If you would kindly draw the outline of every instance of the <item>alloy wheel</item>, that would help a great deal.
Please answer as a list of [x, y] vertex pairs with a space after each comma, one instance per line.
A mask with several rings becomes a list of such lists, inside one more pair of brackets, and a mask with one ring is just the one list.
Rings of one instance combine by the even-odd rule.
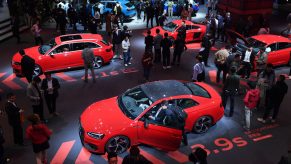
[[103, 65], [103, 61], [101, 57], [97, 56], [95, 58], [94, 56], [93, 65], [94, 68], [99, 68]]
[[206, 116], [203, 116], [199, 118], [196, 122], [194, 126], [194, 131], [197, 133], [201, 134], [207, 132], [212, 125], [212, 119], [210, 117]]
[[106, 147], [106, 151], [109, 152], [115, 152], [116, 154], [120, 154], [126, 151], [130, 145], [129, 139], [127, 137], [123, 136], [116, 136], [112, 138], [107, 142]]

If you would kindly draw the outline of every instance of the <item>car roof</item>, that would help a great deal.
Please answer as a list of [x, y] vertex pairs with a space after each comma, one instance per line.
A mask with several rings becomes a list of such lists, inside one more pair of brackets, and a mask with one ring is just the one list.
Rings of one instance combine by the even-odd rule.
[[269, 34], [264, 34], [260, 35], [257, 35], [250, 37], [253, 38], [262, 42], [266, 44], [270, 44], [278, 42], [286, 42], [291, 43], [291, 39], [290, 41], [289, 39], [282, 36]]
[[161, 80], [163, 81], [158, 81], [142, 84], [141, 87], [142, 89], [145, 93], [151, 100], [156, 101], [160, 99], [173, 96], [184, 95], [191, 95], [192, 93], [184, 84], [176, 80]]
[[65, 42], [69, 42], [79, 40], [83, 40], [81, 41], [86, 40], [102, 40], [102, 36], [98, 34], [84, 33], [80, 34], [74, 34], [62, 35], [55, 38], [55, 42], [58, 44], [64, 43]]

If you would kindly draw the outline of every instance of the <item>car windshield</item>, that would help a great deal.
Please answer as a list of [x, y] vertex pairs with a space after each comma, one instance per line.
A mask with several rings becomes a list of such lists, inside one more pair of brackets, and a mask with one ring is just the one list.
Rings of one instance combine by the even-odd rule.
[[43, 55], [44, 54], [53, 47], [50, 45], [41, 45], [39, 48], [39, 53]]
[[172, 32], [178, 27], [178, 25], [172, 22], [170, 22], [165, 25], [163, 27], [164, 30]]
[[256, 47], [265, 47], [266, 45], [266, 44], [260, 41], [253, 38], [247, 38], [246, 40], [248, 41], [249, 45], [249, 46]]
[[152, 104], [152, 102], [145, 93], [140, 87], [136, 87], [125, 92], [123, 95], [119, 96], [118, 100], [120, 108], [126, 116], [132, 119], [134, 119], [137, 117], [146, 109]]
[[211, 97], [207, 90], [206, 90], [202, 87], [201, 86], [191, 82], [189, 83], [185, 83], [185, 87], [186, 85], [191, 91], [193, 95], [207, 98], [211, 98]]

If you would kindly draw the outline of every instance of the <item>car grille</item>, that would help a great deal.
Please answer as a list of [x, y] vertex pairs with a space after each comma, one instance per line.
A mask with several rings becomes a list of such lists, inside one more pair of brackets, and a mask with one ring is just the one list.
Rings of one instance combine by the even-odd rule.
[[84, 144], [84, 130], [82, 126], [81, 125], [80, 120], [79, 122], [79, 135], [82, 145]]

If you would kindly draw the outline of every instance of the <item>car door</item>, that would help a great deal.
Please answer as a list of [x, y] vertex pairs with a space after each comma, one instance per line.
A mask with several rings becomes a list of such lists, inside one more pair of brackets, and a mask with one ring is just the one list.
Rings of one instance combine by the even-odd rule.
[[285, 42], [279, 42], [277, 46], [277, 52], [276, 50], [278, 60], [278, 64], [282, 65], [284, 64], [288, 64], [290, 60], [291, 50], [291, 43]]
[[79, 42], [75, 42], [77, 43], [72, 43], [71, 46], [71, 51], [69, 55], [70, 55], [69, 60], [70, 58], [70, 63], [69, 67], [78, 67], [83, 66], [83, 62], [84, 64], [82, 57], [82, 52], [85, 47], [85, 44], [87, 43]]
[[[142, 143], [168, 151], [173, 151], [179, 148], [182, 138], [182, 129], [179, 129], [179, 125], [173, 126], [175, 125], [165, 125], [163, 122], [149, 119], [147, 115], [156, 115], [161, 106], [161, 102], [151, 107], [148, 111], [144, 116], [140, 118], [137, 124], [138, 130], [138, 140], [141, 144]], [[147, 126], [145, 126], [145, 122], [148, 122]]]
[[[200, 37], [202, 33], [200, 28], [201, 27], [193, 25], [191, 26], [191, 30], [193, 33], [192, 40], [194, 41], [201, 40], [201, 37]], [[199, 28], [200, 30], [198, 30]]]
[[274, 65], [278, 65], [279, 60], [276, 50], [277, 52], [277, 43], [274, 43], [269, 45], [266, 47], [270, 47], [271, 50], [268, 55], [267, 59], [267, 63], [270, 63]]
[[42, 70], [45, 71], [52, 71], [66, 69], [69, 63], [70, 63], [68, 59], [68, 55], [70, 52], [70, 44], [62, 44], [64, 45], [57, 46], [45, 55], [44, 56], [43, 61], [42, 63], [46, 65], [46, 70]]
[[192, 30], [192, 26], [189, 24], [187, 24], [186, 27], [186, 42], [189, 42], [193, 40], [194, 31]]

